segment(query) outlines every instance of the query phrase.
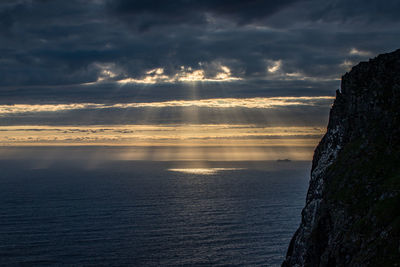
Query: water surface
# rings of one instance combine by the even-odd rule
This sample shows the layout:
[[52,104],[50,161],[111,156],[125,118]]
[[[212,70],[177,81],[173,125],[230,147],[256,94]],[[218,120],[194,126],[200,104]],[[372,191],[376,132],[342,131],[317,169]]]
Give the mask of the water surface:
[[108,161],[95,166],[87,166],[73,162],[56,162],[42,166],[27,160],[1,160],[0,165],[0,264],[73,265],[135,265],[139,266],[214,265],[258,265],[277,266],[282,262],[290,239],[298,225],[308,183],[309,162],[208,162],[206,166],[195,163],[128,161]]

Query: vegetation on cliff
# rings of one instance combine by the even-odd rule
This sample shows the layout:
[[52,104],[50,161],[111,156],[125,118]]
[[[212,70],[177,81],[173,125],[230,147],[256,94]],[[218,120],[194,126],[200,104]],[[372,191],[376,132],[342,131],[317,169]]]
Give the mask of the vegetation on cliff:
[[337,91],[337,96],[331,111],[327,134],[323,138],[315,151],[311,178],[306,205],[302,213],[302,223],[295,234],[289,247],[286,260],[282,266],[400,266],[400,49],[392,53],[381,55],[367,62],[363,62],[354,67],[351,71],[342,77],[341,91]]

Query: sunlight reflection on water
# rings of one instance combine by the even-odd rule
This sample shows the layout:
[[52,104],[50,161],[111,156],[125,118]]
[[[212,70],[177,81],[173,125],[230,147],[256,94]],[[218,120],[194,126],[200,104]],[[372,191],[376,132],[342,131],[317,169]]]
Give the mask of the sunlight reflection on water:
[[206,175],[210,175],[215,174],[221,171],[222,171],[242,170],[246,168],[170,168],[172,169],[168,169],[168,171],[185,173],[190,174]]

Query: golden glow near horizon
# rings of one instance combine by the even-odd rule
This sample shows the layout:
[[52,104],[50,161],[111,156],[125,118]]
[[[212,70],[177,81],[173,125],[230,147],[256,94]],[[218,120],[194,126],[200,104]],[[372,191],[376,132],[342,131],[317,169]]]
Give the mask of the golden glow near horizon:
[[73,110],[92,109],[112,109],[145,108],[150,107],[155,108],[178,107],[220,108],[246,108],[269,109],[276,107],[293,106],[299,105],[306,106],[311,106],[315,105],[321,101],[329,100],[333,100],[335,97],[327,96],[318,96],[314,97],[266,97],[244,98],[218,98],[194,100],[176,100],[157,102],[139,102],[123,103],[109,104],[87,103],[52,104],[24,104],[0,105],[0,116],[4,116],[8,114],[47,112],[53,112]]
[[[254,125],[238,125],[222,124],[218,125],[198,124],[183,124],[181,125],[104,125],[92,126],[37,126],[33,125],[19,126],[0,126],[0,154],[4,152],[9,157],[5,149],[13,147],[102,147],[120,147],[119,152],[112,155],[110,159],[129,160],[198,160],[207,161],[272,160],[282,158],[288,158],[300,160],[307,160],[311,158],[313,149],[326,129],[311,127],[266,127]],[[101,152],[95,157],[109,157]]]
[[[2,148],[0,155],[5,148],[16,147],[56,147],[61,146],[65,147],[114,146],[120,148],[120,152],[116,153],[112,158],[126,160],[212,160],[216,161],[225,160],[229,161],[244,160],[272,160],[282,158],[287,158],[301,160],[309,160],[315,147],[325,131],[325,128],[304,126],[280,127],[255,124],[168,124],[156,124],[109,125],[62,125],[58,126],[42,125],[32,125],[0,126],[0,144]],[[40,104],[28,104],[0,105],[0,117],[11,118],[16,115],[22,116],[43,113],[56,113],[77,110],[121,109],[146,108],[158,109],[175,107],[179,108],[194,107],[198,108],[229,109],[234,116],[240,116],[240,108],[249,109],[274,109],[297,106],[308,106],[325,105],[334,98],[329,96],[324,96],[308,97],[266,97],[244,98],[220,98],[193,100],[176,100],[156,102],[139,102],[106,104],[98,103]],[[196,110],[190,109],[181,109],[182,115],[191,118],[193,122],[197,122]],[[163,69],[155,69],[148,72],[149,75],[163,75]],[[150,114],[154,110],[147,110]],[[223,71],[228,74],[228,69]]]
[[209,124],[196,124],[164,125],[116,125],[82,126],[4,126],[0,126],[0,144],[5,145],[60,145],[64,144],[75,145],[104,145],[143,146],[153,145],[162,146],[250,146],[254,145],[267,146],[307,146],[315,144],[317,140],[321,137],[325,129],[314,127],[265,127],[253,125]]

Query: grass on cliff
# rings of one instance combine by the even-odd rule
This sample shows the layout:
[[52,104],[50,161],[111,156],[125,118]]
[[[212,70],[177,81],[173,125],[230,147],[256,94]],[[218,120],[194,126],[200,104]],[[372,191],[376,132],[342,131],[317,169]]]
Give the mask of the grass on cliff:
[[383,138],[376,142],[368,145],[361,139],[352,142],[345,146],[334,163],[327,169],[326,176],[325,194],[328,205],[335,207],[341,207],[345,212],[345,216],[351,217],[347,232],[344,238],[360,243],[368,244],[369,248],[373,248],[373,253],[370,253],[370,262],[384,266],[393,266],[400,261],[399,241],[400,237],[400,153],[398,149],[388,147]]

